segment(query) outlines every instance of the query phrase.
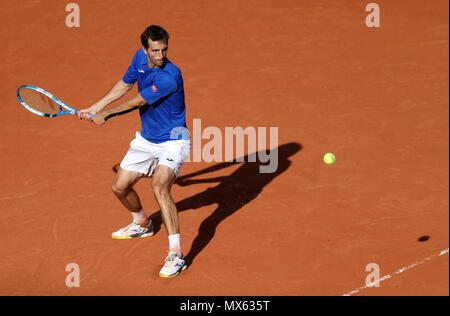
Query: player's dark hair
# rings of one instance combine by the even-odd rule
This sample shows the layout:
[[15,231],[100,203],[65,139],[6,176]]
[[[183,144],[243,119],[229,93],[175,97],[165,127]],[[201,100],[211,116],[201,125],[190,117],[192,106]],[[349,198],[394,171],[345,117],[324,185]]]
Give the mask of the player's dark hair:
[[169,35],[167,31],[163,28],[159,26],[155,25],[151,25],[142,33],[141,38],[141,42],[143,46],[146,50],[147,49],[149,48],[149,44],[148,42],[149,38],[153,41],[159,41],[163,42],[167,44],[169,39]]

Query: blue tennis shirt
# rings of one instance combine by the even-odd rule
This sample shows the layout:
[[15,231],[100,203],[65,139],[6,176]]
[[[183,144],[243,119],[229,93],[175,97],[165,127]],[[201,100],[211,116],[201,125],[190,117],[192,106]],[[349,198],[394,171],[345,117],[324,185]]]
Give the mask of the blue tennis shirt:
[[131,84],[137,81],[139,93],[147,103],[147,104],[139,108],[141,120],[141,136],[150,142],[155,143],[160,143],[176,139],[190,139],[185,133],[178,133],[177,138],[171,138],[171,133],[175,130],[186,129],[186,114],[184,88],[181,70],[167,59],[163,68],[151,68],[148,66],[147,57],[143,49],[139,49],[134,56],[130,65],[122,80],[127,84]]

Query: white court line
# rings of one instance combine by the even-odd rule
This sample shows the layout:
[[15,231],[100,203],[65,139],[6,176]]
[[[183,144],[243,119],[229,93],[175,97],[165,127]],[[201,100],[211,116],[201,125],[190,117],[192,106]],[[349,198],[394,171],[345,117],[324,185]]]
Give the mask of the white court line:
[[354,290],[341,296],[350,296],[358,293],[367,288],[373,287],[373,286],[379,282],[381,283],[383,281],[387,280],[391,278],[395,275],[398,275],[402,273],[412,269],[425,263],[431,260],[436,257],[440,257],[444,255],[449,253],[449,248],[448,248],[444,250],[443,250],[438,254],[440,255],[432,255],[420,261],[407,266],[400,269],[394,272],[393,275],[387,275],[383,277],[377,282],[371,283]]

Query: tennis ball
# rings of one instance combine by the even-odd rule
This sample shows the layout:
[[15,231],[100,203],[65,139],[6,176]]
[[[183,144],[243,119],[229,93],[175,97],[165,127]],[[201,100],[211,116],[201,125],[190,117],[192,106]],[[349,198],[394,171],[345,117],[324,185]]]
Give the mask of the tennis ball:
[[326,153],[323,158],[324,162],[327,164],[332,164],[334,163],[336,159],[334,154],[330,153]]

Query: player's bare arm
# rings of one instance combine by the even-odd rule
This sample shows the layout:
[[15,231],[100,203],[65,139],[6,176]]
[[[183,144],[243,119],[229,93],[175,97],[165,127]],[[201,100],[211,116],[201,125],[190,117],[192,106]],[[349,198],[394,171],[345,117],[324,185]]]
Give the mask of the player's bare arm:
[[111,115],[118,114],[122,114],[135,109],[139,108],[147,103],[142,97],[139,93],[136,96],[120,104],[107,109],[99,110],[96,115],[91,120],[98,125],[103,125],[105,122],[107,117]]
[[96,115],[98,112],[102,110],[110,104],[121,98],[131,90],[134,84],[129,84],[125,83],[121,78],[118,82],[116,82],[109,92],[103,97],[98,101],[90,107],[85,109],[80,110],[78,115],[80,119],[86,120],[90,120],[89,113]]

